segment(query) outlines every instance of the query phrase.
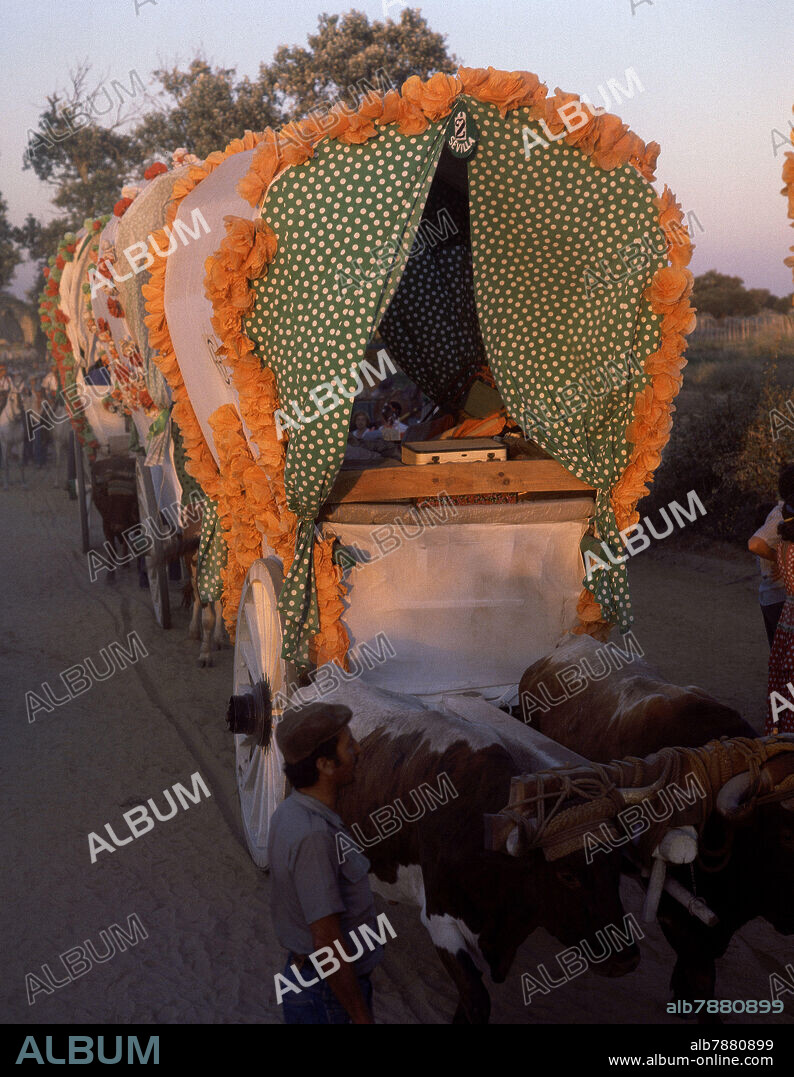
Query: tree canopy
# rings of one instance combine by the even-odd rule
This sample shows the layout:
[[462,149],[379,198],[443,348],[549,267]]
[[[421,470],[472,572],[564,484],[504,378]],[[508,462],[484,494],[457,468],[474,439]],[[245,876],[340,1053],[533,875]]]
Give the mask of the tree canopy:
[[317,33],[309,36],[308,47],[282,46],[275,51],[273,62],[260,66],[260,81],[277,105],[283,120],[298,119],[316,107],[339,99],[350,106],[355,106],[363,84],[379,78],[381,85],[386,80],[397,89],[413,73],[425,79],[437,72],[453,73],[459,65],[456,57],[448,53],[443,35],[431,31],[418,9],[402,9],[399,21],[370,22],[365,14],[355,10],[342,15],[320,15]]
[[402,9],[399,20],[370,21],[365,13],[354,11],[341,15],[320,15],[317,33],[309,36],[307,46],[280,46],[271,63],[262,62],[257,78],[238,77],[236,69],[214,66],[207,57],[197,56],[184,66],[177,64],[155,70],[147,88],[133,71],[126,103],[121,94],[113,117],[94,106],[100,92],[115,105],[103,79],[94,85],[88,60],[71,73],[69,88],[51,93],[42,109],[37,131],[30,131],[23,165],[52,188],[52,203],[61,213],[46,227],[30,215],[18,234],[32,259],[44,259],[64,231],[79,228],[86,217],[107,213],[117,200],[124,183],[140,181],[144,165],[182,146],[203,159],[249,129],[258,131],[302,117],[313,108],[340,100],[353,107],[369,86],[399,86],[413,73],[425,78],[437,71],[454,72],[458,61],[448,53],[443,36],[432,31],[418,10]]
[[715,270],[710,270],[705,273],[695,277],[692,299],[693,304],[700,313],[708,313],[717,318],[728,316],[753,316],[765,308],[787,314],[791,311],[792,297],[775,297],[766,289],[746,289],[741,278],[720,273]]
[[0,193],[0,291],[10,283],[15,269],[21,258],[17,243],[16,233],[7,216],[7,203]]
[[129,123],[141,106],[142,100],[131,110],[126,110],[121,97],[114,119],[109,123],[100,122],[96,117],[99,113],[96,98],[101,89],[110,102],[110,112],[115,106],[103,79],[91,92],[91,65],[86,61],[71,73],[69,89],[51,93],[39,118],[38,130],[29,132],[28,145],[23,161],[23,169],[32,169],[37,177],[53,188],[52,204],[63,213],[59,218],[62,231],[81,227],[85,218],[106,212],[118,200],[120,188],[130,177],[139,173],[139,159],[133,136],[119,129]]
[[168,154],[177,147],[182,147],[202,158],[219,149],[248,129],[257,131],[279,122],[279,115],[261,80],[254,82],[247,78],[236,80],[236,69],[215,67],[203,57],[195,57],[183,71],[178,66],[156,70],[154,76],[161,86],[156,108],[145,115],[133,132],[133,142],[139,158]]

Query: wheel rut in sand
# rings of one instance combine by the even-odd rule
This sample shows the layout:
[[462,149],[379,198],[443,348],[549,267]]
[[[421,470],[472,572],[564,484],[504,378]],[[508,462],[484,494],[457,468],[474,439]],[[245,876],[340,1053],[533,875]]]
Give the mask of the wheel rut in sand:
[[[227,827],[237,843],[247,849],[236,809],[227,801],[226,784],[229,780],[227,769],[219,763],[204,736],[200,726],[190,725],[188,719],[181,719],[171,711],[160,692],[154,679],[139,661],[132,667],[144,692],[154,707],[160,712],[179,738],[211,785],[214,799]],[[129,599],[123,595],[120,605],[122,632],[126,637],[133,630]],[[193,641],[186,641],[189,649],[194,646]]]

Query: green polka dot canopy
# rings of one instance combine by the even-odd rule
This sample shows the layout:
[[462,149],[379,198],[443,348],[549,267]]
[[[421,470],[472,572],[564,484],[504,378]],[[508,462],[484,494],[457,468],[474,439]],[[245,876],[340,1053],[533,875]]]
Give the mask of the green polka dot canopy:
[[[277,375],[281,425],[288,435],[285,480],[288,507],[299,517],[295,556],[278,602],[285,621],[283,657],[307,666],[309,642],[319,626],[312,556],[314,522],[342,464],[358,380],[356,371],[377,328],[400,367],[436,402],[452,401],[485,359],[510,414],[539,445],[597,491],[594,530],[617,554],[622,548],[608,494],[630,458],[626,432],[636,394],[649,382],[642,365],[659,344],[661,324],[642,294],[665,259],[666,246],[654,205],[655,191],[630,165],[600,171],[581,150],[548,139],[521,108],[501,118],[496,107],[464,98],[479,131],[479,143],[468,163],[468,208],[449,203],[453,234],[444,242],[425,244],[409,258],[447,133],[448,117],[416,136],[401,135],[392,124],[360,146],[325,140],[305,164],[287,169],[269,190],[262,214],[277,235],[278,249],[266,276],[255,283],[255,305],[243,324],[258,356]],[[601,604],[604,615],[625,630],[631,622],[625,565],[596,572],[588,585]],[[440,208],[435,187],[424,218],[437,217]]]
[[309,665],[308,642],[320,628],[312,560],[314,521],[333,484],[344,457],[360,361],[399,282],[414,231],[420,221],[447,125],[443,120],[416,136],[400,135],[394,126],[383,128],[375,138],[359,146],[333,141],[322,142],[307,165],[290,168],[271,186],[262,214],[278,237],[278,250],[266,277],[257,282],[255,307],[243,326],[261,360],[276,373],[283,426],[289,435],[285,467],[285,486],[288,506],[298,517],[295,557],[278,602],[284,618],[284,656],[302,666]]
[[186,453],[183,440],[179,426],[172,417],[171,422],[171,432],[174,462],[182,490],[181,507],[186,508],[191,504],[199,501],[205,496],[202,489],[196,479],[186,469]]
[[171,429],[175,467],[182,487],[181,505],[184,510],[203,501],[203,512],[197,559],[197,583],[200,601],[204,603],[220,600],[222,596],[221,570],[226,566],[227,548],[219,522],[216,504],[206,496],[198,483],[187,471],[185,465],[186,456],[183,439],[178,425],[172,420]]
[[223,593],[221,571],[226,566],[227,550],[218,517],[216,504],[210,498],[205,498],[197,560],[197,582],[200,600],[203,604],[219,600]]
[[478,319],[473,286],[468,196],[448,184],[435,184],[431,189],[400,283],[379,325],[379,333],[392,359],[434,403],[452,406],[459,400],[463,390],[476,370],[487,362]]
[[[521,108],[502,121],[495,107],[469,102],[480,131],[480,145],[468,165],[474,283],[479,321],[489,364],[508,411],[529,436],[573,474],[596,489],[595,532],[619,556],[624,553],[608,494],[629,462],[630,446],[625,436],[636,396],[651,380],[642,372],[647,358],[658,348],[662,323],[643,295],[657,269],[666,264],[666,240],[659,226],[653,187],[629,164],[608,172],[598,169],[584,153],[561,142],[553,143]],[[600,602],[603,616],[625,631],[631,626],[627,573],[622,563],[582,581]]]

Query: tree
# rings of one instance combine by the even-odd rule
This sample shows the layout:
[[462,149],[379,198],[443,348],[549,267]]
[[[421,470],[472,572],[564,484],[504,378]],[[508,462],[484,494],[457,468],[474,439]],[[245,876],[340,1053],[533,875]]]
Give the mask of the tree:
[[[68,90],[51,94],[40,116],[38,130],[29,132],[28,147],[23,160],[23,169],[32,169],[37,177],[54,188],[53,204],[64,213],[58,224],[61,231],[80,228],[85,219],[108,211],[118,199],[120,188],[131,178],[139,178],[140,166],[132,138],[118,129],[130,121],[137,109],[127,113],[120,93],[117,107],[102,80],[90,91],[90,66],[86,60],[70,73],[71,84]],[[108,124],[98,122],[94,115],[101,115],[96,101],[100,90],[110,102],[110,110],[116,107],[116,117]]]
[[45,261],[53,253],[65,231],[70,230],[62,219],[52,221],[45,225],[28,213],[22,228],[15,228],[15,237],[20,246],[26,250],[31,260],[36,261]]
[[778,381],[775,362],[765,366],[758,403],[747,426],[741,446],[736,456],[723,459],[722,467],[732,478],[744,495],[756,494],[762,501],[776,499],[778,472],[792,459],[794,442],[794,413],[790,404],[790,392],[781,387]]
[[364,80],[372,84],[380,71],[396,89],[410,76],[415,74],[425,79],[436,72],[454,73],[458,60],[448,53],[443,35],[432,31],[418,9],[402,9],[399,21],[370,22],[366,14],[354,10],[341,15],[320,15],[317,33],[308,37],[308,48],[297,46],[282,46],[275,51],[273,62],[260,66],[260,81],[266,94],[275,101],[284,120],[301,118],[319,105],[338,99],[353,107],[358,103]]
[[180,145],[203,159],[215,150],[223,149],[232,139],[242,136],[246,129],[259,131],[278,122],[279,116],[261,82],[252,82],[248,77],[236,82],[236,68],[213,68],[208,60],[198,55],[183,71],[177,66],[155,70],[154,75],[161,87],[157,107],[144,116],[134,132],[140,156],[168,154]]
[[728,276],[713,270],[709,271],[695,278],[692,300],[695,307],[702,313],[709,313],[718,318],[731,315],[740,316],[750,316],[756,314],[760,308],[760,304],[745,288],[741,278]]
[[14,228],[15,240],[27,253],[30,260],[34,263],[38,263],[38,270],[35,280],[26,293],[29,302],[37,304],[39,296],[47,283],[43,273],[44,265],[49,257],[56,249],[63,235],[70,227],[66,218],[58,218],[44,225],[31,214],[28,214],[21,228]]
[[750,289],[749,294],[757,304],[759,311],[766,309],[781,313],[791,313],[792,303],[792,296],[777,297],[770,293],[768,289]]
[[7,217],[7,204],[4,198],[0,193],[0,289],[4,288],[10,283],[17,265],[21,259],[16,236],[16,232]]
[[391,85],[398,87],[413,73],[425,78],[437,71],[453,72],[458,62],[448,54],[442,35],[432,32],[419,12],[404,8],[399,21],[371,22],[364,13],[353,11],[343,15],[320,15],[318,33],[309,36],[308,46],[280,46],[270,64],[261,64],[258,79],[236,78],[236,69],[215,67],[203,56],[196,57],[184,68],[176,65],[153,72],[161,87],[156,107],[145,115],[133,133],[141,156],[162,155],[181,145],[200,157],[223,148],[247,129],[258,131],[304,116],[314,107],[340,99],[353,108],[370,85],[384,91]]

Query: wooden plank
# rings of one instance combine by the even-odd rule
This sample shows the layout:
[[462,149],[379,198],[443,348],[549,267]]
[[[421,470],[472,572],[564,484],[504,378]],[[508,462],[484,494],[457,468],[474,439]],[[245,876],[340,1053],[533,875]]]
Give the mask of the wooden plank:
[[573,476],[555,460],[547,459],[444,464],[412,466],[408,465],[360,470],[344,470],[339,474],[327,500],[328,503],[401,501],[444,493],[451,496],[496,493],[539,493],[576,492],[585,495],[592,492],[591,488]]

